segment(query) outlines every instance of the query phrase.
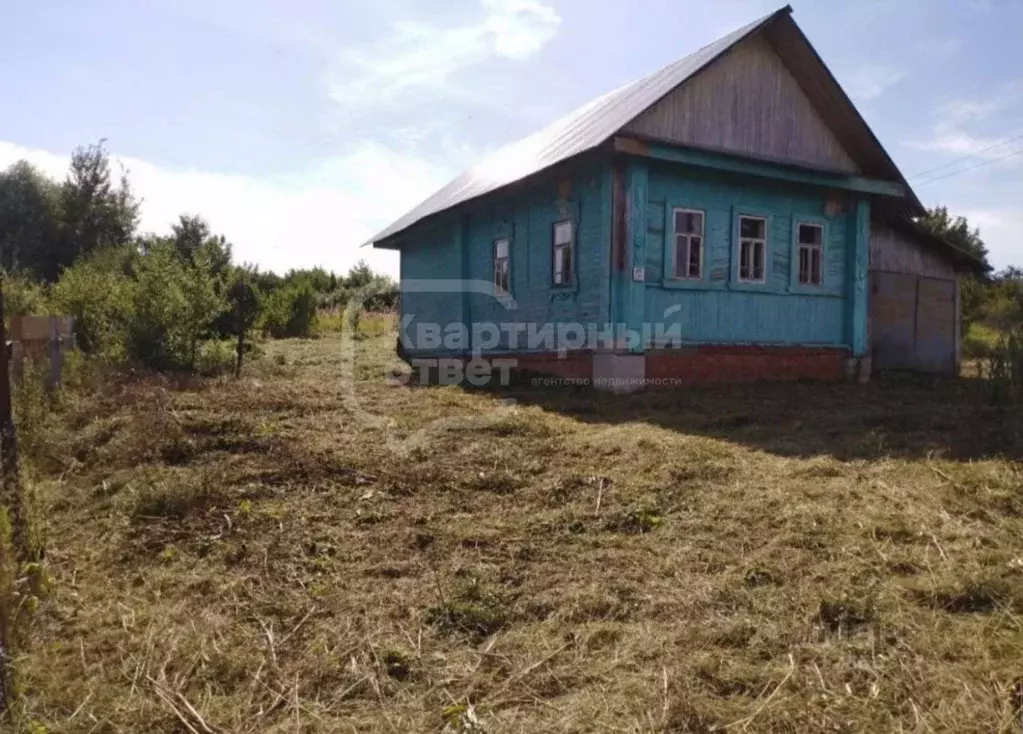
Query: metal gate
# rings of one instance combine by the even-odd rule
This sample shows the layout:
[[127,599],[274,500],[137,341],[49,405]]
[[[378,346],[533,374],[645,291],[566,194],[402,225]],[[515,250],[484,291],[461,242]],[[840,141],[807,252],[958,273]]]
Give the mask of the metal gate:
[[954,374],[956,353],[956,293],[955,281],[908,274],[875,271],[871,273],[870,332],[873,366],[877,369],[911,369],[929,373]]

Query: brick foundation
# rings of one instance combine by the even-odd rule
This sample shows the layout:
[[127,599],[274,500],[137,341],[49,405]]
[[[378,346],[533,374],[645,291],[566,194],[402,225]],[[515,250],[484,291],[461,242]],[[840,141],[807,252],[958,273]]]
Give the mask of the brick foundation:
[[588,352],[574,352],[566,354],[562,359],[555,353],[536,353],[517,355],[507,355],[508,358],[517,360],[517,369],[522,372],[529,372],[566,378],[591,380],[593,372],[592,367],[592,354]]
[[594,377],[599,377],[596,386],[605,389],[623,389],[627,391],[654,386],[652,381],[658,381],[658,386],[687,384],[801,380],[837,381],[845,378],[849,351],[843,348],[824,348],[704,345],[672,349],[651,350],[644,354],[624,355],[630,359],[645,357],[638,365],[632,364],[617,371],[614,359],[604,360],[598,375],[594,368],[594,360],[615,355],[604,354],[597,356],[589,352],[571,352],[562,357],[555,353],[542,353],[487,355],[494,359],[515,360],[514,372],[568,378],[580,384],[594,385]]
[[766,347],[756,346],[708,346],[652,351],[646,353],[646,379],[677,378],[688,384],[719,382],[779,381],[805,379],[827,381],[837,381],[844,377],[845,363],[849,355],[848,350],[839,348]]

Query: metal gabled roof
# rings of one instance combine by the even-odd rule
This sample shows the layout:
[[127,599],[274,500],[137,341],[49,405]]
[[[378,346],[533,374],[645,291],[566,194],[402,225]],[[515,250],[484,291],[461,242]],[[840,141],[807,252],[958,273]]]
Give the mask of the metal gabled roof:
[[924,208],[893,161],[797,24],[791,18],[791,6],[786,6],[637,81],[595,99],[536,133],[496,152],[448,184],[364,244],[376,244],[400,234],[412,226],[434,215],[523,179],[604,144],[636,118],[743,40],[762,29],[767,40],[842,144],[867,175],[904,184],[907,196],[903,199],[878,199],[878,212],[886,221],[903,220],[924,214]]
[[426,218],[515,182],[601,145],[632,120],[739,42],[779,16],[790,14],[791,8],[787,6],[748,25],[641,79],[595,99],[536,133],[496,152],[455,179],[364,244],[374,244],[398,234]]

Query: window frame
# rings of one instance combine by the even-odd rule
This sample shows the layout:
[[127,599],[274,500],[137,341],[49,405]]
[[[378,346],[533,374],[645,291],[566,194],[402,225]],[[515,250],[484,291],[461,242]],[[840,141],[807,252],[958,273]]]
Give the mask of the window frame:
[[[769,284],[770,274],[770,247],[771,239],[770,234],[771,216],[744,211],[736,211],[734,218],[734,245],[733,249],[734,261],[734,282],[742,286],[765,286]],[[761,243],[763,250],[763,270],[761,278],[742,278],[742,257],[744,240]],[[758,220],[763,222],[763,238],[742,238],[742,219]]]
[[[696,282],[703,281],[707,270],[705,263],[707,253],[706,240],[707,214],[705,209],[690,207],[672,207],[670,211],[670,220],[669,269],[666,279],[673,281]],[[678,271],[678,240],[679,236],[686,237],[686,255],[685,264],[687,271],[691,260],[692,237],[699,237],[700,242],[699,246],[700,250],[699,270],[696,275],[680,275]],[[686,214],[699,214],[701,218],[701,228],[699,233],[679,233],[676,226],[677,217],[679,213]]]
[[[829,277],[827,263],[830,235],[830,221],[823,217],[798,213],[793,213],[792,220],[793,225],[792,234],[790,280],[789,291],[812,295],[841,295],[841,278]],[[799,234],[799,224],[814,225],[820,227],[822,232],[821,257],[821,283],[817,285],[801,283],[799,279],[799,255],[800,251]]]
[[[805,222],[797,219],[795,223],[796,231],[796,278],[798,285],[808,288],[820,288],[825,286],[825,228],[814,222]],[[812,227],[820,232],[820,242],[815,244],[802,242],[803,227]],[[807,273],[808,279],[803,280],[803,250],[807,251]],[[813,250],[817,251],[817,268],[813,268]],[[816,276],[816,282],[812,279]]]
[[[550,281],[553,288],[574,288],[576,273],[576,246],[577,233],[575,220],[570,218],[556,220],[551,227],[551,257],[550,261],[551,271]],[[557,251],[567,249],[569,266],[567,276],[562,278],[560,283],[557,279]],[[559,226],[569,224],[571,234],[568,243],[557,243],[557,234]]]
[[[497,290],[503,293],[510,293],[511,285],[511,237],[505,235],[494,238],[492,246],[492,283]],[[504,278],[507,283],[503,287],[497,283],[498,264],[503,261],[504,265]],[[506,244],[506,254],[503,258],[498,256],[498,246],[501,242]]]

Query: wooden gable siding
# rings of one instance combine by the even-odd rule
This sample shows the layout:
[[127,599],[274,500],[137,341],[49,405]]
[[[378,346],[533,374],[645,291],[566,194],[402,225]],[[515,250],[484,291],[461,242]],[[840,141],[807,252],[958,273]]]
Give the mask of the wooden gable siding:
[[625,131],[666,141],[754,155],[774,160],[854,172],[859,169],[817,112],[799,85],[766,40],[758,35],[740,44],[645,112],[626,127]]
[[881,223],[874,222],[871,229],[869,270],[920,275],[928,277],[956,280],[955,266],[946,259],[904,236]]

